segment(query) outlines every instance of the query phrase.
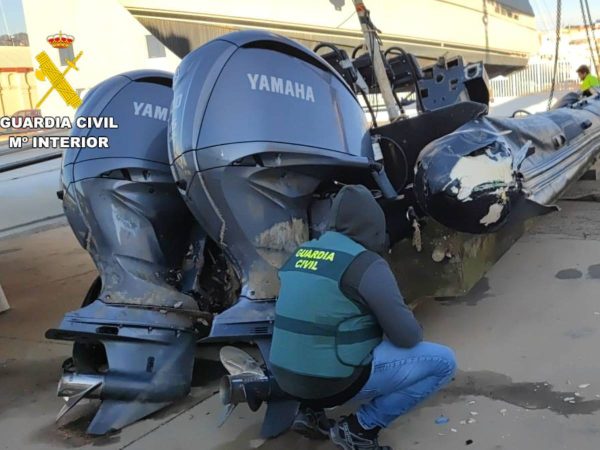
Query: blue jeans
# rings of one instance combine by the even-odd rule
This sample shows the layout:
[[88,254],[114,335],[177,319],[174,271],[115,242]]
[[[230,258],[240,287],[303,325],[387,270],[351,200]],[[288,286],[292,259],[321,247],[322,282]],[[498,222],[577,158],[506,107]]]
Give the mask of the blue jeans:
[[372,371],[369,379],[363,388],[350,403],[362,403],[357,413],[358,422],[366,429],[372,429],[376,427],[386,427],[397,418],[407,412],[420,402],[439,390],[450,381],[456,369],[456,362],[454,353],[450,348],[430,342],[423,342],[412,348],[408,349],[396,347],[385,339],[381,344],[374,349]]

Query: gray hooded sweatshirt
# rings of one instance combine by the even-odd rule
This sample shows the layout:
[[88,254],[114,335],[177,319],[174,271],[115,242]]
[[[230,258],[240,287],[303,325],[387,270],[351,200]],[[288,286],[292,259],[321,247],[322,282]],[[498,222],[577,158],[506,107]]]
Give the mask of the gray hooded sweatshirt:
[[[386,226],[384,214],[368,189],[360,185],[350,185],[342,188],[333,201],[328,225],[329,229],[343,234],[364,246],[367,250],[357,256],[344,273],[340,282],[340,290],[349,298],[368,307],[376,318],[388,340],[397,347],[410,348],[422,341],[422,329],[410,309],[406,306],[394,276],[388,264],[379,254],[386,250]],[[356,372],[348,381],[348,386],[341,393],[326,398],[324,393],[335,391],[338,387],[338,381],[333,382],[334,390],[327,380],[317,379],[307,382],[310,377],[298,376],[298,386],[305,386],[306,392],[304,399],[319,398],[321,400],[304,400],[303,404],[317,409],[340,405],[354,397],[367,382],[373,367],[369,366]],[[288,378],[293,375],[287,374]]]
[[422,341],[422,328],[404,301],[395,278],[388,264],[379,254],[386,250],[386,226],[384,213],[366,187],[359,185],[350,185],[342,188],[333,201],[329,222],[329,229],[343,234],[364,246],[368,250],[358,256],[347,269],[340,282],[341,291],[351,299],[367,305],[377,319],[388,340],[397,347],[410,348]]

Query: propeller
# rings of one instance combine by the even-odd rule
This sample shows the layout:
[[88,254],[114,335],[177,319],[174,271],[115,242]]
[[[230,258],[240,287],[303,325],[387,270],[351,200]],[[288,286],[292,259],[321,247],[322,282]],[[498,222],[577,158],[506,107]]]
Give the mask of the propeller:
[[258,361],[246,352],[236,347],[230,346],[226,346],[220,349],[220,360],[223,365],[230,375],[239,375],[245,373],[249,373],[261,376],[267,376]]
[[218,428],[221,428],[225,423],[231,415],[236,408],[237,404],[235,405],[230,403],[230,404],[225,405],[225,408],[222,413],[219,419]]
[[[220,358],[221,362],[230,375],[225,377],[221,380],[220,393],[221,399],[225,407],[218,425],[219,429],[227,420],[231,415],[239,403],[247,402],[245,383],[257,381],[268,381],[268,377],[258,361],[246,352],[235,347],[231,346],[225,346],[220,351]],[[259,405],[252,405],[252,409],[258,409]]]
[[[69,396],[67,395],[63,396],[65,403],[59,412],[55,420],[58,421],[67,413],[73,408],[83,399],[91,396],[94,391],[102,385],[103,381],[104,380],[100,380],[93,382],[83,389]],[[61,388],[63,393],[68,393],[68,389],[59,385],[59,395],[61,392]]]

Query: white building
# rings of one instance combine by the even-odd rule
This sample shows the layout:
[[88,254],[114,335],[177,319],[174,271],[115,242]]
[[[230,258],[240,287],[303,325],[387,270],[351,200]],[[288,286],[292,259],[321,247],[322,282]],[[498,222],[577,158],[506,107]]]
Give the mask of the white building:
[[[593,63],[589,43],[587,38],[586,29],[580,25],[567,26],[561,30],[561,37],[559,51],[559,60],[566,61],[575,68],[582,64],[586,64],[593,70]],[[554,32],[547,32],[542,35],[542,44],[540,48],[539,55],[539,60],[554,60],[556,39]],[[599,49],[600,47],[600,23],[594,24],[594,32]],[[591,39],[591,29],[588,28],[588,32]],[[592,47],[594,45],[592,40]]]
[[[38,65],[35,56],[44,49],[63,71],[67,68],[66,62],[83,50],[83,55],[77,64],[79,71],[71,70],[65,77],[81,95],[97,83],[112,75],[133,69],[152,68],[174,71],[181,57],[209,40],[226,33],[242,29],[265,29],[288,36],[311,48],[319,42],[332,42],[350,52],[364,41],[351,0],[305,0],[297,2],[278,0],[22,0],[34,70]],[[461,54],[467,61],[484,61],[491,76],[524,67],[531,55],[537,51],[540,42],[529,0],[372,0],[367,2],[374,23],[380,29],[384,47],[399,46],[414,54],[425,64],[431,63],[441,56],[450,57]],[[52,93],[41,107],[43,115],[73,115],[73,109],[65,105],[59,95]],[[60,51],[48,45],[47,36],[62,32],[75,37],[73,48]],[[37,92],[40,97],[51,87],[47,81],[38,81]]]
[[[90,88],[110,76],[130,70],[149,68],[174,71],[181,60],[154,37],[115,0],[60,0],[54,1],[22,0],[32,58],[44,50],[61,70],[67,69],[65,56],[77,55],[80,50],[84,52],[77,64],[79,71],[71,70],[65,78],[82,96]],[[52,93],[41,107],[42,115],[73,115],[74,109],[67,106],[58,94]],[[46,37],[61,32],[76,37],[72,47],[67,51],[60,51],[50,46]],[[51,87],[48,81],[38,81],[37,93],[40,97]],[[33,58],[32,65],[34,69],[39,65]]]

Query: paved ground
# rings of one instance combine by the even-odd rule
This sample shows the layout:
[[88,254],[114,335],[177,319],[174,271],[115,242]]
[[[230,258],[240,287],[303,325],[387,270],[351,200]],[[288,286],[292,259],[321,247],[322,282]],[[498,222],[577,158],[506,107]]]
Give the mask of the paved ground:
[[[563,211],[543,218],[537,228],[519,241],[468,296],[449,302],[426,302],[417,309],[417,318],[425,325],[426,337],[455,347],[461,368],[452,386],[384,431],[382,440],[398,449],[449,450],[468,448],[486,450],[597,450],[600,437],[600,364],[597,342],[600,337],[600,234],[597,225],[600,220],[600,204],[591,202],[562,202]],[[69,355],[70,346],[43,339],[44,330],[57,324],[65,311],[76,308],[95,274],[88,256],[80,249],[66,226],[34,234],[0,241],[0,280],[13,309],[0,315],[0,450],[89,448],[145,450],[172,449],[231,450],[257,448],[268,450],[334,449],[329,443],[312,443],[291,433],[267,443],[257,439],[261,417],[240,407],[223,429],[215,428],[221,408],[215,392],[219,371],[214,361],[215,349],[199,349],[206,368],[188,399],[111,436],[93,439],[83,433],[91,411],[85,407],[69,417],[74,421],[56,425],[53,420],[62,403],[54,394],[62,360]],[[442,414],[451,419],[447,425],[435,425],[435,418]]]
[[[531,113],[543,112],[547,110],[549,94],[549,91],[512,98],[501,98],[497,99],[490,104],[490,115],[495,116],[512,116],[513,113],[518,110],[525,110]],[[565,91],[555,92],[555,94],[552,101],[555,102],[567,93]]]

